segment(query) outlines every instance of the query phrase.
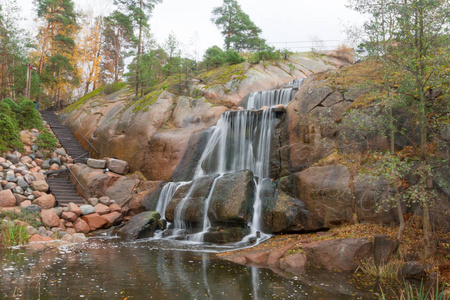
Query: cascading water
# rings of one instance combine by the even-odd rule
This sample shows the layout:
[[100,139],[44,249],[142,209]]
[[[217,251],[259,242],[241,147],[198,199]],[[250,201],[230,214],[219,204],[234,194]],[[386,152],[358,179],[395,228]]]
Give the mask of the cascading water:
[[275,90],[263,91],[251,93],[248,98],[246,109],[260,109],[264,107],[273,107],[278,105],[282,105],[286,106],[293,98],[297,90],[297,86],[296,88],[287,88]]
[[[252,238],[264,238],[268,235],[262,234],[262,207],[261,194],[265,180],[270,180],[270,166],[271,146],[276,118],[276,110],[272,108],[280,104],[286,106],[292,99],[301,81],[294,81],[289,88],[254,93],[250,94],[245,110],[227,111],[221,117],[216,126],[212,128],[212,132],[197,166],[190,189],[175,209],[173,235],[178,236],[186,233],[187,225],[185,221],[185,211],[191,193],[195,190],[198,179],[213,174],[218,175],[212,183],[211,188],[204,202],[203,219],[201,232],[188,236],[189,241],[203,242],[205,233],[210,229],[211,223],[208,217],[208,213],[214,189],[218,180],[225,174],[246,170],[252,170],[256,187],[255,191],[252,220],[249,224],[252,233],[243,239],[248,242]],[[171,185],[167,184],[167,189],[162,191],[158,203],[158,210],[162,216],[166,214],[162,210],[166,208],[168,203],[179,187],[176,182]],[[265,106],[269,108],[262,110],[257,110]]]
[[157,205],[155,211],[159,212],[161,216],[161,219],[165,219],[165,211],[167,207],[168,204],[173,197],[178,188],[183,185],[188,184],[185,182],[168,182],[162,189],[159,197]]

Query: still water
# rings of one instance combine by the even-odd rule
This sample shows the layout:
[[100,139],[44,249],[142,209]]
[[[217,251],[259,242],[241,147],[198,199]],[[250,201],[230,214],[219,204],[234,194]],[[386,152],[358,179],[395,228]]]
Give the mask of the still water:
[[301,276],[285,274],[280,275],[268,269],[243,266],[217,259],[214,254],[225,249],[160,240],[133,242],[123,242],[117,239],[105,238],[91,238],[88,242],[78,246],[60,249],[48,249],[42,252],[34,252],[28,249],[10,249],[0,250],[0,299],[228,299],[376,299],[373,294],[359,290],[349,283],[350,274],[319,271]]

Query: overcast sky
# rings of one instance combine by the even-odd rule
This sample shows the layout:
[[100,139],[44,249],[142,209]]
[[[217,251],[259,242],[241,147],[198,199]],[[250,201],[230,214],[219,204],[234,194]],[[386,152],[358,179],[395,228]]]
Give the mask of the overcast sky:
[[[344,24],[362,24],[362,16],[344,7],[348,0],[238,0],[241,6],[255,24],[263,30],[262,37],[266,39],[268,43],[281,48],[288,47],[295,51],[308,51],[311,46],[311,40],[321,39],[324,48],[333,47],[345,41],[345,36],[343,32]],[[157,5],[150,20],[151,31],[158,43],[162,44],[171,32],[183,43],[183,52],[192,56],[197,52],[197,58],[201,57],[202,53],[209,47],[213,45],[223,46],[223,39],[215,25],[211,21],[213,7],[221,6],[223,0],[164,0],[161,4]],[[79,9],[88,10],[93,10],[95,14],[107,14],[114,8],[112,4],[113,0],[73,0]],[[28,19],[25,26],[29,28],[35,27],[33,20],[36,16],[34,12],[33,0],[18,0],[18,4],[22,6]]]

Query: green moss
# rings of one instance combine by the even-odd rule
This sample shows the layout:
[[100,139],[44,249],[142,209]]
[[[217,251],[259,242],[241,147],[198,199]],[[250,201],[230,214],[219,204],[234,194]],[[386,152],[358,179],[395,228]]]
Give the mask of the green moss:
[[127,87],[127,83],[123,82],[117,82],[115,83],[106,85],[104,89],[104,94],[107,95],[114,93],[123,89]]
[[200,75],[200,77],[207,85],[211,85],[224,84],[234,79],[240,81],[246,78],[245,74],[248,69],[248,65],[246,63],[242,63],[236,65],[224,66],[208,71]]
[[150,93],[146,95],[140,99],[136,102],[135,103],[133,108],[133,112],[146,111],[148,111],[149,107],[155,103],[162,92],[162,90],[158,90]]
[[105,90],[105,87],[103,86],[93,91],[89,93],[88,93],[81,98],[64,109],[63,113],[69,113],[77,109],[85,103],[90,99],[96,96]]

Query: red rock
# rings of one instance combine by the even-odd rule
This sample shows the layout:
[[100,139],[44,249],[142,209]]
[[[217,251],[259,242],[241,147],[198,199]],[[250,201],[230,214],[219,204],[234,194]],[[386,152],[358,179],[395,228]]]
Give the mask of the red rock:
[[49,187],[46,181],[44,180],[36,180],[31,183],[31,188],[34,190],[41,191],[39,192],[44,192],[48,191]]
[[32,173],[30,173],[34,178],[36,181],[45,181],[45,175],[43,173],[37,172],[36,173],[34,172]]
[[88,233],[90,232],[90,228],[88,224],[83,220],[80,218],[78,218],[74,223],[74,228],[76,232]]
[[0,191],[0,207],[14,207],[16,204],[16,199],[13,194],[11,190],[2,190],[4,191]]
[[78,217],[81,216],[82,213],[80,208],[79,207],[79,206],[72,202],[70,202],[68,206],[69,207],[69,211],[75,213]]
[[94,214],[85,215],[80,218],[85,221],[88,224],[91,231],[94,231],[104,226],[107,222],[107,220],[96,213],[92,213]]
[[60,219],[60,223],[59,227],[64,231],[66,230],[65,223],[66,222],[62,219]]
[[108,214],[102,215],[102,219],[103,217],[107,222],[104,226],[104,228],[108,228],[112,226],[120,224],[120,223],[123,219],[122,215],[118,212],[113,212]]
[[73,228],[74,226],[73,222],[67,222],[66,220],[65,225],[65,227],[69,228]]
[[109,213],[110,212],[110,208],[107,206],[103,204],[99,203],[100,204],[95,205],[94,209],[96,210],[94,211],[100,215],[104,215]]
[[52,164],[49,169],[49,171],[55,171],[59,170],[59,165],[57,164]]
[[70,211],[68,212],[62,212],[61,217],[63,219],[69,222],[74,222],[77,218],[78,217],[74,212]]
[[55,206],[56,202],[56,201],[55,197],[51,194],[49,194],[41,193],[41,197],[37,198],[35,203],[44,209],[49,209]]
[[362,261],[373,258],[374,248],[373,243],[369,240],[365,238],[356,238],[354,239],[336,239],[321,241],[303,245],[303,250],[305,251],[309,264],[313,267],[321,267],[330,270],[354,271]]
[[280,261],[279,265],[281,269],[292,274],[299,275],[303,274],[306,272],[307,264],[307,259],[305,254],[301,253],[295,253],[285,257]]
[[38,166],[42,165],[43,161],[42,159],[37,158],[34,160]]
[[33,191],[32,195],[36,198],[39,198],[41,196],[41,192],[37,191]]
[[[72,234],[76,233],[76,230],[73,228],[67,228],[66,231],[67,234]],[[67,227],[67,222],[66,225]]]
[[4,171],[3,170],[3,167],[1,165],[0,167],[0,172]]
[[29,243],[38,242],[44,242],[51,241],[54,240],[49,237],[45,237],[38,234],[35,234],[30,238]]
[[111,204],[109,207],[111,212],[121,212],[121,207],[117,204]]
[[26,200],[20,203],[20,207],[23,207],[24,208],[29,206],[33,203],[29,200]]
[[33,161],[32,160],[29,156],[22,156],[20,159],[20,161],[24,164],[29,164]]
[[46,226],[51,227],[58,227],[60,224],[60,220],[57,214],[51,209],[44,209],[40,214],[42,223]]

